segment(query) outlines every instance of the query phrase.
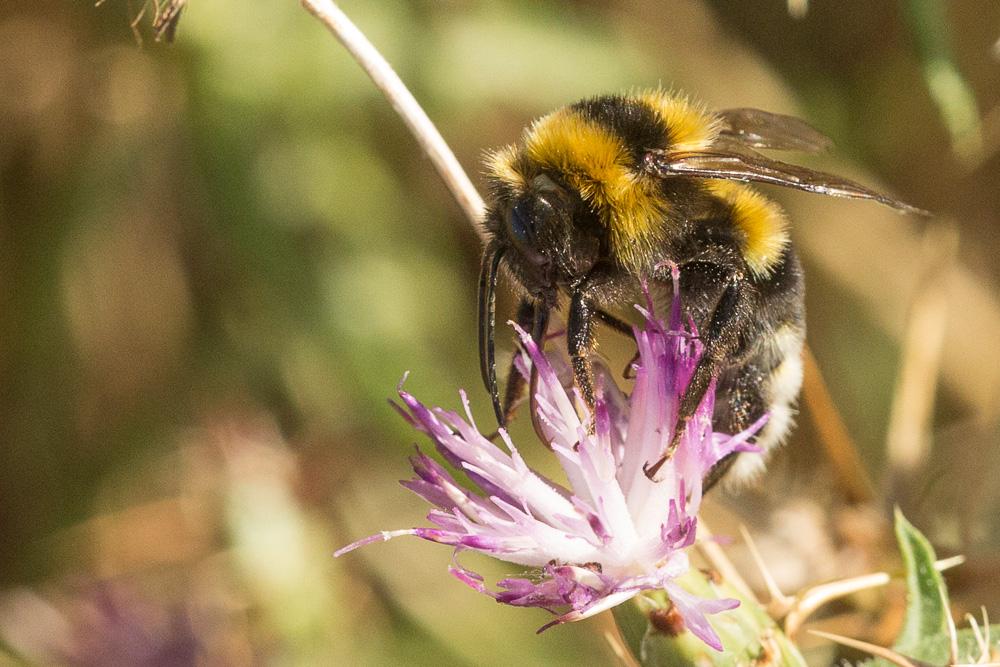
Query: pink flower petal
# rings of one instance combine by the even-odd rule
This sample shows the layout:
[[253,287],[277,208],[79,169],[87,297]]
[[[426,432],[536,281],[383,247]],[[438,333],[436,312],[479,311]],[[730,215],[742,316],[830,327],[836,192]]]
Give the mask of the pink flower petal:
[[[467,395],[461,393],[464,414],[424,405],[400,387],[401,405],[392,404],[412,426],[428,436],[448,463],[484,493],[466,489],[443,465],[419,451],[411,460],[415,476],[402,484],[432,505],[428,518],[433,527],[377,533],[336,552],[338,556],[364,545],[407,535],[455,547],[456,558],[448,571],[466,585],[507,605],[545,608],[558,616],[539,630],[582,619],[626,601],[643,590],[665,589],[691,632],[718,651],[722,644],[706,616],[737,606],[736,600],[703,600],[681,589],[674,580],[690,568],[686,549],[694,543],[704,475],[722,458],[733,452],[756,452],[750,438],[765,424],[766,416],[742,433],[731,435],[713,433],[714,385],[694,415],[674,455],[661,469],[658,482],[649,481],[642,467],[658,458],[673,436],[680,398],[704,349],[691,323],[685,323],[676,293],[666,325],[655,317],[648,289],[644,326],[634,331],[639,354],[632,394],[626,397],[614,384],[613,374],[598,363],[595,377],[598,396],[592,415],[573,386],[568,366],[563,360],[550,361],[526,332],[515,326],[523,348],[514,365],[526,379],[535,367],[538,379],[533,403],[535,418],[569,483],[568,489],[529,468],[505,430],[499,431],[505,450],[482,436],[473,421]],[[480,575],[459,565],[456,555],[465,549],[479,552],[532,569],[523,576],[507,577],[492,590]]]

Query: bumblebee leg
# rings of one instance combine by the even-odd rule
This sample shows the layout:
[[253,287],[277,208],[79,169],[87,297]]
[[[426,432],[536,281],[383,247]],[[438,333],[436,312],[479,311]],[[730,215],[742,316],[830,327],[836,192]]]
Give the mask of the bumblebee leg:
[[[537,369],[532,366],[530,376],[530,389],[529,383],[517,368],[512,358],[507,375],[502,405],[503,424],[508,425],[523,402],[526,388],[532,401],[536,392],[537,378]],[[530,331],[533,339],[540,349],[543,348],[549,317],[549,308],[524,298],[518,308],[516,319],[518,325],[523,329]],[[540,439],[545,440],[537,420],[533,402],[531,412],[533,426]],[[494,442],[499,436],[499,431],[495,431],[486,438]]]
[[599,264],[593,268],[587,276],[571,293],[567,323],[567,345],[573,368],[575,381],[588,407],[593,408],[596,400],[595,394],[593,368],[590,359],[595,343],[593,322],[595,318],[619,332],[633,337],[632,327],[623,321],[598,308],[592,297],[614,280],[617,269],[611,265]]
[[[541,441],[551,448],[551,444],[547,439],[538,417],[539,413],[535,405],[535,398],[537,394],[538,372],[537,368],[532,364],[528,391],[529,395],[530,411],[533,428]],[[544,350],[544,342],[549,320],[549,308],[539,302],[534,308],[532,330],[532,338],[540,350]]]
[[484,251],[480,271],[478,293],[478,343],[481,372],[484,385],[490,395],[498,425],[503,426],[503,416],[496,378],[495,351],[495,296],[500,264],[504,254],[504,249],[491,243]]
[[702,494],[706,493],[718,483],[726,474],[735,462],[739,452],[731,452],[716,463],[705,476],[702,482]]
[[[608,313],[601,309],[595,309],[594,313],[601,323],[606,325],[614,331],[627,337],[634,340],[634,331],[632,325],[617,317]],[[636,352],[632,359],[627,363],[622,372],[623,379],[633,379],[635,375],[634,370],[635,366],[639,359],[639,353]]]
[[[725,371],[717,382],[715,411],[713,422],[716,431],[733,434],[739,433],[748,428],[755,418],[766,411],[766,403],[762,393],[765,389],[764,379],[756,364],[748,363],[742,367]],[[724,477],[736,460],[738,453],[734,451],[717,462],[702,479],[703,493],[706,493]]]
[[582,394],[587,405],[592,408],[595,403],[594,385],[592,364],[589,357],[594,345],[593,327],[594,309],[592,304],[585,291],[578,288],[571,296],[567,326],[567,338],[568,350],[572,363],[576,383]]
[[664,463],[672,457],[690,421],[705,395],[712,381],[732,359],[739,346],[741,330],[749,317],[750,291],[745,281],[737,276],[732,276],[713,312],[708,327],[700,336],[704,349],[690,381],[680,401],[677,423],[673,438],[661,458],[651,465],[647,465],[644,470],[651,480]]
[[[527,381],[518,370],[515,363],[517,356],[516,351],[507,373],[505,390],[502,402],[503,424],[509,423],[521,402],[527,385]],[[521,328],[532,332],[535,342],[541,345],[538,338],[534,336],[534,325],[536,317],[536,307],[534,302],[528,299],[522,299],[517,310],[516,321]]]
[[595,316],[604,324],[608,326],[613,330],[631,339],[634,338],[634,334],[632,325],[617,317],[599,308],[593,311]]
[[[598,319],[614,331],[634,340],[634,331],[632,325],[617,317],[608,313],[601,309],[595,309],[595,314]],[[622,371],[623,378],[631,380],[634,376],[634,368],[639,359],[639,353],[637,351]]]

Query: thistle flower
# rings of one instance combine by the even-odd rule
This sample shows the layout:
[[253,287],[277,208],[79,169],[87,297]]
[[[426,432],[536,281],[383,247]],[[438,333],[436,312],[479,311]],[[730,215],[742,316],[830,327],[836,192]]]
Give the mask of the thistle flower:
[[[686,547],[694,544],[704,476],[714,464],[731,452],[756,450],[748,441],[764,420],[736,436],[712,432],[714,389],[708,392],[671,459],[658,472],[655,482],[647,477],[643,465],[660,459],[676,426],[679,401],[703,348],[691,331],[683,331],[676,289],[668,327],[655,317],[651,303],[642,311],[646,324],[634,331],[639,353],[632,393],[626,397],[603,369],[598,375],[598,396],[592,414],[569,379],[564,385],[553,364],[522,329],[516,327],[523,347],[515,363],[527,378],[533,365],[539,375],[533,405],[536,422],[567,477],[569,489],[529,469],[505,430],[499,431],[505,450],[492,442],[475,427],[465,392],[460,393],[466,416],[439,408],[428,408],[400,387],[400,412],[416,429],[427,435],[444,458],[479,489],[469,492],[444,467],[418,449],[411,461],[416,477],[401,483],[434,506],[427,518],[435,526],[383,532],[340,549],[338,556],[366,544],[409,535],[455,547],[456,558],[448,569],[459,580],[507,605],[545,608],[558,616],[539,631],[557,624],[583,619],[622,603],[645,590],[664,589],[690,631],[718,651],[722,644],[705,616],[738,606],[734,599],[701,599],[687,592],[674,580],[690,568]],[[479,575],[459,565],[457,555],[464,550],[477,551],[533,570],[527,577],[502,579],[492,591]]]

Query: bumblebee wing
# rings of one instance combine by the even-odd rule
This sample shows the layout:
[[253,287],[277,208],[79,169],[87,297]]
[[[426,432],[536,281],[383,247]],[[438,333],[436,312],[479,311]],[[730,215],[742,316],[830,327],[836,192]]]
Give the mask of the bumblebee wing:
[[849,179],[772,159],[745,149],[738,152],[680,152],[650,151],[645,158],[646,169],[663,178],[675,176],[757,182],[783,186],[825,195],[848,198],[871,200],[906,213],[929,216],[928,212],[868,188]]
[[806,122],[792,116],[777,114],[753,108],[736,108],[717,112],[723,122],[720,137],[738,142],[743,145],[755,148],[812,152],[821,152],[833,145],[831,140]]

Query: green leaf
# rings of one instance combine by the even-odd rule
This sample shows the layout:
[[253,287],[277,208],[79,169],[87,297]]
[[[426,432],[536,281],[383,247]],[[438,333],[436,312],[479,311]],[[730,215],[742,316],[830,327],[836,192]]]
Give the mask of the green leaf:
[[[933,661],[941,658],[940,652],[934,648],[937,644],[928,645],[924,640],[940,636],[947,638],[949,613],[947,591],[942,577],[934,565],[936,559],[933,549],[927,539],[911,524],[907,521],[900,510],[895,508],[895,531],[905,566],[907,591],[907,604],[903,627],[893,648],[903,655],[921,660]],[[943,657],[947,658],[947,648]]]
[[[922,639],[918,648],[918,652],[927,657],[923,659],[939,664],[946,664],[949,659],[950,643],[948,636],[927,637]],[[966,628],[957,632],[958,658],[958,664],[974,664],[980,659],[982,651],[971,628]],[[997,642],[995,638],[1000,637],[1000,624],[993,624],[989,630],[993,647],[996,648]]]
[[956,156],[968,162],[974,162],[982,158],[983,143],[981,121],[974,89],[963,75],[951,47],[952,39],[948,17],[948,3],[941,0],[906,0],[902,4],[913,35],[917,54],[921,62],[928,91],[936,104],[946,128],[951,136],[952,146]]
[[[922,656],[921,661],[937,665],[947,664],[949,659],[950,641],[947,633],[923,638],[919,642],[915,652]],[[969,628],[957,631],[959,664],[974,664],[980,657],[982,650],[977,641],[974,632]],[[856,667],[894,667],[894,665],[886,660],[874,658],[858,663]],[[993,649],[997,647],[997,642],[995,638],[1000,637],[1000,624],[992,624],[989,629]]]
[[[893,648],[896,652],[918,664],[942,665],[949,664],[951,644],[948,628],[949,610],[947,590],[941,575],[934,566],[936,558],[933,550],[927,539],[909,523],[897,507],[895,514],[895,530],[905,566],[907,590],[907,605],[903,628]],[[976,663],[984,652],[971,628],[957,631],[958,663]],[[882,659],[871,659],[858,664],[861,667],[891,667],[891,663]],[[990,638],[1000,637],[1000,625],[989,626]],[[991,650],[997,646],[996,639],[991,639]]]

